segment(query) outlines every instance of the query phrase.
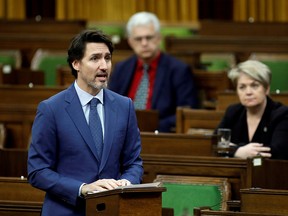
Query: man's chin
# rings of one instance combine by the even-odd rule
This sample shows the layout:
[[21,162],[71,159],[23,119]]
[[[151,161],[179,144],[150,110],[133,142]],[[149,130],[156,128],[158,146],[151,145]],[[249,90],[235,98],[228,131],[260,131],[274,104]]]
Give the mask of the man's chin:
[[92,88],[100,90],[103,89],[107,88],[107,82],[99,84],[91,83],[89,84]]

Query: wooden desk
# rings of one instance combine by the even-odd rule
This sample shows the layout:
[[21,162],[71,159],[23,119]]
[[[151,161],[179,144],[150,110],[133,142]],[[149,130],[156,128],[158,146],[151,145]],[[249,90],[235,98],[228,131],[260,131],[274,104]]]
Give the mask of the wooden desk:
[[65,89],[65,87],[61,86],[57,87],[37,86],[35,86],[31,88],[25,85],[0,85],[0,104],[23,104],[38,105],[42,100],[46,99],[59,92]]
[[142,154],[171,155],[201,156],[211,156],[215,155],[214,152],[213,140],[214,142],[213,136],[205,135],[188,135],[184,134],[162,133],[157,134],[146,132],[141,132],[142,148]]
[[234,53],[236,57],[236,62],[240,62],[246,60],[252,52],[280,53],[288,53],[288,37],[258,37],[236,36],[200,36],[193,36],[184,38],[168,37],[165,38],[166,50],[169,53],[173,54],[182,53],[183,56],[186,53],[191,55],[192,52],[195,55],[206,52],[215,53]]
[[0,47],[3,49],[17,49],[21,51],[22,63],[21,67],[31,67],[31,61],[37,49],[41,48],[44,49],[58,50],[67,49],[71,40],[76,34],[68,34],[70,33],[62,34],[53,34],[55,35],[50,34],[46,35],[42,34],[30,34],[26,32],[22,34],[15,34],[10,33],[4,34],[0,34]]
[[22,67],[30,67],[31,60],[35,52],[38,48],[47,49],[67,49],[69,45],[71,39],[78,33],[86,28],[86,21],[84,20],[63,21],[47,20],[42,20],[38,22],[34,20],[1,20],[0,23],[1,34],[0,35],[0,45],[1,49],[15,49],[21,51],[22,61]]
[[240,211],[242,212],[232,211],[215,211],[211,210],[206,207],[207,208],[202,209],[200,208],[194,209],[194,216],[285,216],[287,215],[278,214],[264,213],[246,212]]
[[208,133],[213,134],[213,131],[216,129],[224,115],[224,111],[220,110],[195,109],[178,107],[177,109],[176,116],[176,132],[186,134],[190,133],[191,129],[196,131],[195,132],[199,131],[199,134],[203,129],[203,134]]
[[21,148],[26,149],[30,140],[31,128],[33,122],[36,114],[37,105],[43,100],[46,99],[64,89],[63,87],[56,88],[52,88],[43,86],[37,86],[30,88],[27,86],[14,86],[6,85],[4,86],[0,86],[0,95],[1,99],[0,104],[0,122],[4,123],[7,132],[6,141],[6,147],[13,148]]
[[207,20],[200,21],[199,35],[222,36],[235,36],[258,37],[284,37],[288,36],[288,28],[286,24],[282,22],[252,22],[254,23],[246,22],[225,21]]
[[166,188],[160,186],[154,187],[149,187],[145,188],[143,183],[142,185],[135,185],[135,188],[130,187],[128,188],[118,189],[96,193],[95,194],[87,195],[86,200],[86,215],[89,216],[124,216],[128,216],[135,215],[137,211],[137,216],[147,216],[145,215],[154,216],[162,216],[162,192],[166,191]]
[[225,71],[213,71],[213,72],[202,70],[197,69],[193,69],[194,79],[195,79],[195,83],[197,86],[198,94],[201,102],[200,107],[205,108],[215,109],[217,97],[218,92],[224,91],[226,90],[233,89],[230,81],[227,76],[227,72]]
[[[262,186],[268,189],[272,189],[276,185],[282,189],[288,189],[288,181],[283,181],[276,178],[273,185],[269,184],[265,185],[273,175],[278,176],[282,175],[282,179],[287,179],[288,173],[287,171],[288,167],[288,161],[277,161],[282,164],[281,167],[287,167],[283,172],[279,168],[279,164],[273,163],[273,160],[266,159],[266,163],[263,163],[262,169],[265,169],[270,166],[271,173],[265,176],[261,176],[253,175],[253,170],[255,167],[252,160],[246,160],[234,158],[228,158],[196,156],[163,155],[141,154],[143,160],[144,170],[143,183],[149,183],[153,182],[157,175],[176,175],[210,177],[224,178],[228,178],[231,185],[231,200],[240,200],[240,189],[258,187],[260,181]],[[0,176],[12,177],[19,176],[27,177],[27,150],[15,149],[0,149]]]
[[252,188],[250,189],[242,189],[240,190],[241,196],[241,211],[251,212],[256,213],[264,213],[279,214],[288,215],[288,190],[282,190],[262,189]]
[[36,21],[35,19],[21,20],[5,20],[1,19],[0,24],[1,34],[13,33],[20,34],[24,33],[39,34],[47,35],[48,34],[68,34],[66,33],[76,34],[85,29],[86,27],[86,21],[84,20],[63,20],[59,21],[55,20],[44,19],[40,21]]
[[[31,131],[31,129],[36,113],[37,106],[40,102],[65,89],[66,87],[62,86],[56,87],[36,86],[32,88],[25,86],[20,85],[18,86],[6,85],[2,85],[0,88],[0,95],[1,99],[0,104],[0,122],[4,123],[7,132],[6,141],[6,147],[11,148],[19,148],[26,149],[29,143]],[[152,110],[140,111],[136,111],[138,125],[141,131],[155,131],[158,126],[158,112]]]
[[15,178],[10,178],[0,177],[0,215],[15,216],[35,216],[40,214],[45,193],[44,192],[33,187],[27,182],[27,179]]
[[154,110],[135,110],[137,119],[138,125],[140,132],[153,132],[156,130],[157,130],[159,123],[159,115],[158,111]]
[[36,85],[44,85],[44,72],[40,70],[32,70],[29,68],[24,68],[14,69],[12,68],[10,73],[5,73],[3,72],[3,68],[1,68],[0,71],[0,84],[19,85],[33,86]]
[[31,186],[28,182],[26,178],[21,179],[20,177],[0,177],[0,200],[13,201],[22,201],[39,202],[43,202],[45,194],[46,193],[42,191]]
[[143,154],[142,158],[144,162],[144,171],[143,182],[150,182],[154,180],[157,175],[175,175],[211,177],[224,178],[228,178],[231,185],[232,194],[231,197],[233,199],[240,199],[240,188],[247,188],[247,162],[248,161],[234,158],[201,157],[199,156],[188,156],[166,155],[155,155]]

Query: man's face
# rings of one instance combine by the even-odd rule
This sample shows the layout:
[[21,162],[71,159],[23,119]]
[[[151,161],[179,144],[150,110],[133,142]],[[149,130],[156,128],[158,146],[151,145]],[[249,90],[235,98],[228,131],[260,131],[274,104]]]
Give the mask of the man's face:
[[156,32],[153,25],[152,24],[150,25],[133,27],[132,31],[128,39],[128,41],[135,53],[139,58],[145,61],[147,61],[151,60],[156,57],[159,51],[160,47],[161,38],[160,34]]
[[84,55],[82,59],[74,61],[73,64],[74,69],[78,71],[77,83],[81,89],[95,96],[102,88],[107,88],[108,78],[111,72],[112,63],[111,62],[111,54],[106,44],[102,43],[87,43]]

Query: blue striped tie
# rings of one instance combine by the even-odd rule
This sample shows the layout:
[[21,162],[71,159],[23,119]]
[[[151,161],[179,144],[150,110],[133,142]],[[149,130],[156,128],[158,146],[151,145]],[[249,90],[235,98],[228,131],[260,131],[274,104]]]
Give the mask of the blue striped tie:
[[97,159],[101,160],[102,153],[103,149],[103,135],[101,123],[97,110],[97,105],[100,101],[96,98],[93,98],[90,102],[90,106],[89,121],[89,125],[92,135],[94,141],[96,146],[97,154],[99,158]]
[[139,85],[135,96],[134,103],[135,109],[142,109],[140,110],[146,109],[146,107],[148,96],[149,80],[149,76],[148,72],[149,68],[149,65],[145,64],[143,64],[143,73],[141,81]]

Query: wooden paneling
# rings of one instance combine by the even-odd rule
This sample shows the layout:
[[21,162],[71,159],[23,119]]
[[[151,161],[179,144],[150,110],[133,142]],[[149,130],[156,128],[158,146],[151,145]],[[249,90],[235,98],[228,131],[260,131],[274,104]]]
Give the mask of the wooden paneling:
[[23,21],[17,20],[1,20],[0,23],[1,34],[0,35],[0,47],[7,50],[12,49],[21,51],[22,59],[22,67],[30,67],[31,60],[36,50],[40,48],[45,49],[62,49],[67,50],[67,49],[72,38],[78,33],[86,28],[86,21],[81,20],[65,21],[45,20],[38,22],[34,20],[27,20]]
[[158,134],[146,132],[141,132],[142,150],[142,154],[148,154],[171,155],[175,155],[198,156],[211,156],[215,155],[214,150],[214,142],[213,136],[196,134],[198,135],[175,134],[171,133],[160,133]]
[[1,99],[0,106],[0,122],[4,124],[7,132],[6,141],[5,147],[14,148],[22,148],[26,149],[29,143],[32,125],[36,114],[36,109],[38,104],[43,100],[48,98],[64,89],[63,87],[56,88],[52,88],[41,86],[36,86],[32,88],[25,86],[17,85],[19,86],[11,86],[7,85],[5,86],[1,85],[0,88],[0,95]]
[[[255,168],[253,159],[246,160],[235,158],[208,157],[200,156],[186,156],[174,154],[175,155],[151,154],[140,154],[143,160],[144,170],[143,183],[148,183],[153,182],[157,175],[179,175],[190,176],[215,177],[228,178],[231,185],[232,193],[232,200],[240,200],[240,189],[255,187],[261,184],[261,186],[268,189],[272,189],[276,185],[284,190],[288,190],[288,181],[283,181],[278,178],[274,180],[274,185],[266,184],[273,175],[278,176],[282,175],[282,178],[287,179],[288,173],[286,169],[282,171],[279,167],[288,167],[288,161],[279,160],[277,164],[273,163],[273,160],[265,159],[261,169],[265,169],[268,165],[270,171],[269,175],[261,176],[252,174]],[[0,149],[0,176],[27,176],[27,150],[5,149]],[[177,143],[171,148],[173,149],[177,149]]]
[[41,35],[45,35],[66,34],[74,34],[78,33],[86,27],[86,21],[82,20],[64,21],[58,21],[47,19],[46,19],[39,21],[34,20],[30,19],[32,20],[1,20],[0,23],[1,34],[9,34],[14,33],[18,34],[25,33]]
[[165,38],[166,51],[171,54],[177,56],[179,52],[183,56],[191,56],[192,54],[195,56],[200,56],[201,53],[230,53],[235,55],[236,64],[237,63],[247,60],[252,52],[273,53],[287,53],[288,47],[288,37],[269,37],[259,37],[237,36],[205,36],[197,35],[199,36],[177,38],[169,36]]
[[11,216],[35,216],[40,214],[45,193],[42,191],[33,187],[28,183],[26,178],[14,177],[6,178],[8,177],[0,177],[0,215]]
[[196,131],[195,132],[200,129],[199,134],[203,128],[203,134],[205,134],[209,129],[211,134],[217,127],[221,120],[224,115],[224,111],[214,110],[198,109],[184,108],[178,107],[177,109],[176,122],[176,132],[179,133],[189,133],[189,130],[193,129]]
[[3,67],[2,69],[0,65],[0,84],[22,85],[28,85],[32,87],[35,85],[44,85],[44,72],[40,70],[32,70],[29,68],[19,68],[17,69],[11,68],[11,71],[8,73],[4,73],[3,71]]
[[255,213],[263,213],[278,214],[287,215],[288,213],[288,209],[287,205],[288,201],[288,190],[276,190],[256,188],[253,188],[249,189],[244,189],[240,190],[241,196],[241,211]]
[[[65,89],[66,87],[63,86],[59,87],[54,87],[36,86],[32,88],[27,86],[17,85],[19,86],[2,85],[0,88],[0,95],[1,99],[0,104],[0,122],[3,123],[6,129],[6,142],[4,146],[8,148],[19,148],[26,149],[30,142],[31,134],[31,129],[36,113],[37,105],[42,101],[52,96]],[[153,131],[153,132],[157,129],[159,120],[158,117],[158,112],[153,110],[145,110],[147,111],[136,110],[136,114],[140,131]]]
[[235,36],[240,37],[238,36],[253,37],[288,37],[288,27],[286,23],[280,22],[257,22],[253,23],[245,22],[221,21],[213,20],[207,21],[209,20],[204,20],[200,22],[199,35],[206,36]]

